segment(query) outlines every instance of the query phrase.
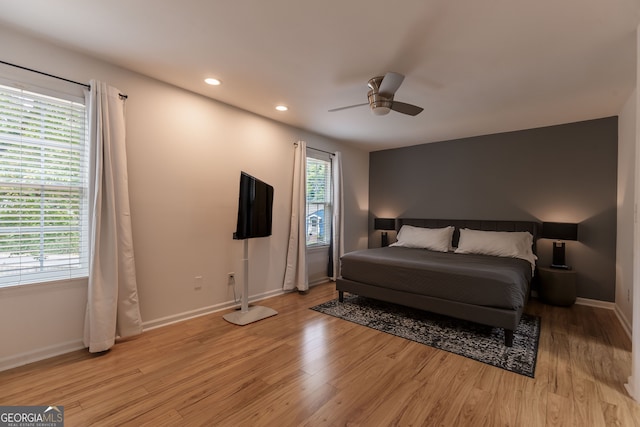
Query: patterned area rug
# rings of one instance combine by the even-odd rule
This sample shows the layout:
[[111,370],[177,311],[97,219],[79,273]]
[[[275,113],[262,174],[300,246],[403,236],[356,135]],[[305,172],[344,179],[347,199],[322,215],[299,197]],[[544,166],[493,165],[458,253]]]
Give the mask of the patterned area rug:
[[456,319],[406,307],[353,295],[345,295],[343,303],[333,300],[310,308],[311,309],[400,337],[453,353],[513,372],[533,378],[536,364],[540,331],[540,317],[524,314],[518,327],[514,334],[513,347],[505,347],[504,342],[504,333],[502,329]]

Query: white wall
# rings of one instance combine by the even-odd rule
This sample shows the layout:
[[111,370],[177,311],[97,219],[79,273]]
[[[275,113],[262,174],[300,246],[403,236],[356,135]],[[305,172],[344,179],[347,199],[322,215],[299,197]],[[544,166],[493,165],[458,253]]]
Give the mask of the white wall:
[[[275,187],[273,237],[250,240],[250,296],[254,298],[276,294],[281,291],[288,237],[294,142],[303,138],[310,147],[343,152],[345,216],[345,247],[347,251],[366,247],[368,199],[368,154],[342,143],[272,121],[95,59],[0,27],[3,49],[2,60],[83,82],[95,79],[107,82],[127,94],[126,111],[131,210],[141,312],[146,328],[230,305],[233,297],[232,289],[227,285],[227,273],[234,271],[240,284],[242,243],[231,239],[235,226],[239,175],[242,169]],[[81,347],[81,335],[86,296],[86,281],[0,289],[0,369]],[[202,276],[202,290],[194,290],[194,276]]]
[[632,228],[634,236],[633,253],[633,283],[631,300],[632,310],[632,331],[636,331],[632,335],[632,362],[631,373],[625,386],[626,390],[636,401],[640,402],[640,284],[640,233],[638,211],[638,200],[640,200],[640,162],[640,92],[639,88],[640,84],[640,24],[636,32],[635,60],[636,66],[635,110],[635,119],[631,113],[625,119],[635,121],[635,145],[636,149],[635,154],[635,174],[634,223]]
[[631,331],[633,284],[633,271],[634,221],[636,157],[636,106],[637,88],[628,99],[619,115],[618,124],[618,160],[617,217],[616,262],[616,280],[615,299],[616,309],[629,333]]

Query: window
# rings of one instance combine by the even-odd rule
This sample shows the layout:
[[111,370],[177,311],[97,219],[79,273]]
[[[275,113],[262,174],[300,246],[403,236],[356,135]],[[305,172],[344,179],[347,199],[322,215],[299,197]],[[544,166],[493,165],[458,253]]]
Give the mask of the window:
[[331,202],[332,198],[331,179],[331,160],[328,154],[312,152],[308,152],[306,162],[306,228],[307,232],[306,239],[307,246],[325,246],[329,245],[331,236],[331,221],[332,217]]
[[88,187],[87,154],[88,148],[84,99],[63,95],[56,97],[28,91],[0,84],[0,286],[13,285],[88,276]]

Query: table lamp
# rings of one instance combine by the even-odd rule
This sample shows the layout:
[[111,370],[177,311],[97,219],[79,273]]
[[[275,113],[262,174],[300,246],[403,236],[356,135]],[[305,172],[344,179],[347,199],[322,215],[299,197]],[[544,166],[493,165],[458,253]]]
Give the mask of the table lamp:
[[388,246],[388,234],[386,230],[395,230],[395,218],[374,218],[374,230],[384,230],[381,235],[381,247]]
[[565,240],[578,240],[578,224],[569,223],[543,222],[541,237],[555,240],[553,243],[553,255],[551,268],[556,268],[568,270],[572,268],[566,264],[565,253]]

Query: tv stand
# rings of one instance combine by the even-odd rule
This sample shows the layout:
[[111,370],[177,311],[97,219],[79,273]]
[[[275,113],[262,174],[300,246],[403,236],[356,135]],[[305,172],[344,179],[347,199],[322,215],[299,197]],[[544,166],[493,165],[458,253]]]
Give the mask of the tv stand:
[[249,307],[248,300],[249,296],[249,270],[248,239],[244,239],[243,245],[244,243],[243,267],[244,271],[243,284],[243,291],[241,299],[241,306],[240,310],[225,314],[223,318],[227,321],[234,324],[243,326],[278,314],[277,311],[265,306],[253,306]]

